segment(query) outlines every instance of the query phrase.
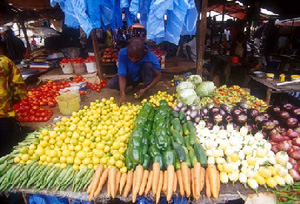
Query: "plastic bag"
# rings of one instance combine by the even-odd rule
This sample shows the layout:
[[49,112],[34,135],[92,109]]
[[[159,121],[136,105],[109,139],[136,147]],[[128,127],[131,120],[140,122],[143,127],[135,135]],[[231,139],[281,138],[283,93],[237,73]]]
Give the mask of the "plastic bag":
[[[173,196],[171,202],[169,204],[187,204],[188,202],[186,198],[187,197],[181,197]],[[166,201],[166,197],[164,197],[160,202],[160,204],[168,204],[167,200]]]
[[137,199],[136,204],[152,204],[154,203],[150,201],[143,197],[137,197]]
[[76,200],[74,200],[69,204],[93,204],[93,202],[84,201],[78,200],[74,199]]
[[49,196],[34,194],[35,195],[30,195],[28,199],[28,203],[31,204],[68,204],[68,200],[67,198],[63,198],[59,197]]

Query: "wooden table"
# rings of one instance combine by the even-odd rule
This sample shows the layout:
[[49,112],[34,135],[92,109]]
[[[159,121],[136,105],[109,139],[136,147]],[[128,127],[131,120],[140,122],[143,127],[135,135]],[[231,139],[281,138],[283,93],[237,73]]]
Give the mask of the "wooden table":
[[266,100],[267,104],[271,103],[270,102],[272,92],[273,93],[285,93],[296,92],[300,92],[300,83],[296,83],[288,84],[280,86],[276,86],[278,85],[276,84],[281,82],[277,79],[272,80],[274,81],[269,81],[264,78],[254,76],[250,75],[250,78],[259,83],[267,87]]

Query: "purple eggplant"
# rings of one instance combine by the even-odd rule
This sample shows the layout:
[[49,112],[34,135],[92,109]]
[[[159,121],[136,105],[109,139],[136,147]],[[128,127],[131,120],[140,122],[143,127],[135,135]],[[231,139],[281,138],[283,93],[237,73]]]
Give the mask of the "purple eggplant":
[[207,122],[206,125],[207,128],[211,130],[213,128],[214,124],[210,122]]
[[271,117],[269,113],[263,112],[265,113],[261,113],[265,118],[269,119]]
[[262,131],[263,137],[265,139],[267,139],[269,134],[269,132],[267,131]]
[[235,123],[233,123],[233,128],[236,130],[240,130],[241,126]]
[[205,108],[200,111],[204,114],[202,115],[208,115],[209,113],[208,109],[206,108]]
[[220,109],[224,110],[226,113],[230,113],[230,108],[226,105],[224,104],[220,104]]
[[271,109],[275,114],[279,114],[281,110],[282,109],[278,106],[273,106]]
[[286,110],[288,111],[292,111],[293,108],[294,110],[294,106],[293,105],[289,103],[285,103],[282,107]]
[[247,118],[248,118],[246,114],[241,114],[236,116],[236,120],[238,123],[245,124],[247,122]]
[[289,128],[293,128],[297,127],[298,123],[298,119],[297,118],[289,117],[291,118],[287,118],[285,122],[286,122],[286,123]]
[[205,114],[202,118],[204,121],[209,122],[210,120],[210,116],[206,115]]
[[[287,129],[279,125],[277,126],[276,126],[275,130],[280,133],[286,132],[287,130]],[[300,132],[300,129],[299,130]]]
[[246,103],[240,102],[236,104],[238,105],[238,106],[243,109],[248,109],[248,105]]
[[216,107],[212,107],[214,108],[210,109],[210,112],[213,116],[215,113],[219,113],[220,109]]
[[259,111],[257,109],[251,108],[247,110],[247,113],[248,117],[253,119],[257,116],[259,115]]
[[211,109],[215,106],[214,105],[210,103],[207,103],[206,108],[210,110]]
[[255,122],[257,123],[261,123],[268,120],[264,115],[261,114],[255,117]]
[[292,114],[293,113],[295,117],[300,117],[300,108],[296,108],[292,110]]
[[290,117],[290,115],[287,111],[283,110],[281,112],[280,110],[279,117],[282,119],[286,119]]
[[242,109],[238,107],[236,107],[232,109],[232,115],[237,116],[241,114],[242,113]]
[[223,117],[227,115],[227,113],[222,109],[220,109],[219,112]]
[[215,113],[213,116],[213,120],[215,124],[218,124],[223,121],[223,116],[219,113]]
[[228,121],[228,123],[232,121],[233,121],[233,117],[230,115],[226,115],[228,116],[224,116],[226,117],[224,118],[227,123]]
[[277,119],[273,119],[272,121],[275,125],[276,126],[280,125],[280,123]]
[[262,128],[265,130],[271,131],[272,130],[275,128],[275,125],[273,121],[269,120],[268,121],[264,121],[262,124]]

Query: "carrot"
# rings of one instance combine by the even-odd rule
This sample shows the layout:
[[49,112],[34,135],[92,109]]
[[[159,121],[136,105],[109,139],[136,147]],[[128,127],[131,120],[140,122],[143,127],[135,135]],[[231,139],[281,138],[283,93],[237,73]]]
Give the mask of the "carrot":
[[152,190],[153,194],[156,195],[157,188],[159,180],[160,168],[160,164],[158,163],[153,163],[153,167],[152,165],[153,171],[153,175]]
[[200,193],[202,191],[204,186],[205,180],[205,169],[202,167],[200,167]]
[[141,196],[143,195],[147,182],[148,177],[149,175],[149,171],[148,170],[144,170],[143,177],[143,178],[140,189],[138,195]]
[[140,188],[143,177],[143,167],[142,165],[138,165],[135,170],[136,173],[135,178],[136,182],[135,180],[135,185],[133,187],[132,198],[132,202],[134,203],[136,202],[136,198]]
[[110,180],[108,176],[107,189],[107,196],[110,197],[111,197],[111,192],[110,181],[108,180]]
[[173,187],[173,192],[176,193],[177,189],[177,183],[178,185],[176,172],[174,172],[174,176]]
[[163,184],[163,179],[164,175],[163,171],[160,171],[159,174],[159,182],[157,186],[156,199],[156,203],[159,203],[161,192],[161,191]]
[[94,177],[95,177],[95,173],[92,180],[92,181],[89,185],[87,190],[87,194],[90,194],[92,189]]
[[184,188],[183,183],[182,174],[181,170],[178,170],[176,171],[178,183],[179,185],[180,194],[183,198],[184,194]]
[[164,171],[164,177],[162,191],[165,195],[167,195],[168,185],[168,178],[167,171]]
[[100,181],[101,175],[102,174],[104,170],[104,166],[103,164],[99,164],[97,167],[95,174],[94,172],[94,177],[92,183],[93,184],[91,188],[90,196],[93,197],[94,193],[95,192]]
[[194,177],[195,179],[194,172],[194,168],[192,168],[190,169],[191,175],[191,184],[192,194],[193,198],[196,198],[195,187],[195,181]]
[[183,182],[184,189],[186,193],[186,197],[190,197],[191,193],[190,184],[190,177],[189,172],[190,174],[188,166],[186,162],[182,162],[181,165],[182,178]]
[[207,171],[209,170],[206,170],[205,175],[205,179],[206,193],[206,197],[209,198],[211,197],[211,192],[210,181],[208,176],[208,172]]
[[193,181],[194,179],[195,196],[194,198],[197,200],[200,198],[201,186],[201,178],[200,180],[201,174],[201,164],[198,162],[197,161],[194,165],[194,176]]
[[109,180],[108,178],[109,185],[109,189],[110,195],[113,197],[111,198],[115,198],[116,196],[116,183],[117,171],[115,166],[111,166],[113,167],[110,167],[109,172]]
[[100,181],[96,190],[93,195],[93,197],[98,197],[96,196],[100,195],[102,189],[107,180],[108,176],[108,169],[105,169],[101,176]]
[[127,173],[122,173],[122,175],[120,181],[120,188],[119,186],[120,195],[122,195],[122,192],[124,187],[126,183],[127,175]]
[[152,186],[153,175],[153,171],[151,171],[149,175],[147,185],[145,191],[145,195],[147,195],[149,193]]
[[207,168],[209,181],[210,181],[211,189],[212,196],[216,199],[218,198],[219,192],[219,187],[217,186],[221,185],[217,183],[219,182],[218,175],[219,173],[218,172],[215,165],[213,164],[209,164]]
[[119,187],[121,176],[121,172],[119,171],[117,171],[116,178],[116,190],[115,194],[117,195],[117,194]]
[[216,168],[217,182],[217,191],[219,195],[220,189],[220,174],[217,170]]
[[167,168],[167,201],[169,202],[171,200],[173,192],[173,188],[174,178],[175,170],[173,165],[168,165]]
[[127,178],[127,180],[125,188],[123,194],[124,197],[127,197],[131,189],[133,180],[133,171],[128,171]]

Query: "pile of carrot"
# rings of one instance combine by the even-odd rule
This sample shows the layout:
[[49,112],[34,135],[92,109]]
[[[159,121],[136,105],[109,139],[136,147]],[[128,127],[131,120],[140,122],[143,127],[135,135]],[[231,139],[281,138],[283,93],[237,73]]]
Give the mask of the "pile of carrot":
[[120,173],[114,166],[104,170],[104,165],[99,164],[92,180],[88,188],[87,192],[89,196],[89,201],[100,195],[104,185],[107,181],[107,193],[109,197],[115,198],[118,194],[127,197],[132,192],[132,203],[136,201],[137,196],[148,195],[151,189],[156,198],[156,203],[158,203],[162,192],[166,195],[168,201],[170,201],[173,193],[177,192],[177,186],[179,186],[179,195],[188,197],[192,196],[196,200],[200,199],[200,194],[205,185],[206,196],[209,198],[211,197],[218,199],[220,188],[220,178],[219,173],[215,165],[209,163],[206,169],[202,167],[200,163],[196,162],[192,168],[189,168],[186,162],[181,162],[181,169],[175,171],[174,166],[169,164],[166,171],[161,171],[159,163],[153,163],[152,170],[150,171],[143,169],[142,165],[138,165],[134,171],[129,171],[126,173]]

